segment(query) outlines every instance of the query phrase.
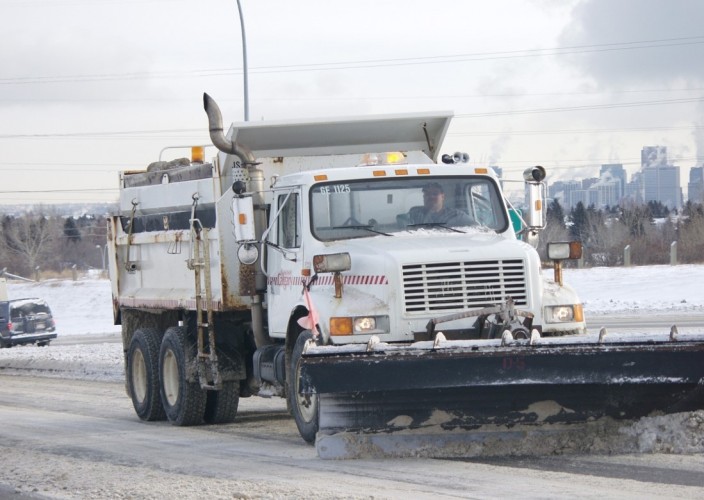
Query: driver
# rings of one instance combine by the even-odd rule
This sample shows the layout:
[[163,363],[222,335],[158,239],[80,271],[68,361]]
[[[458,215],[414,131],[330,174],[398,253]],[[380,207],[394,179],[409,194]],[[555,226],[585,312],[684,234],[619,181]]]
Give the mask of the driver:
[[464,212],[458,209],[445,207],[445,197],[444,190],[441,184],[437,182],[432,182],[422,188],[424,205],[421,210],[410,210],[409,215],[411,224],[443,224],[451,226],[464,226],[473,224],[471,218]]

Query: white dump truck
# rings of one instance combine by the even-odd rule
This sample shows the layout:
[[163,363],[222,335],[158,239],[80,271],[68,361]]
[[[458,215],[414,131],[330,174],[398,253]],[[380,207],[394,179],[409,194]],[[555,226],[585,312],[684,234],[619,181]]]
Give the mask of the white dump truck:
[[[153,163],[146,171],[121,173],[119,212],[109,220],[110,268],[115,322],[122,325],[127,391],[142,420],[168,420],[177,425],[233,422],[240,396],[286,396],[303,439],[313,441],[319,428],[320,409],[314,391],[303,391],[299,377],[308,346],[368,346],[376,342],[407,347],[428,342],[497,342],[500,338],[523,339],[585,333],[581,301],[556,270],[554,279],[544,279],[537,251],[527,242],[544,226],[544,169],[532,166],[524,172],[529,200],[520,239],[516,234],[499,178],[491,168],[468,166],[466,154],[439,155],[452,113],[417,114],[296,122],[250,122],[234,124],[225,134],[217,105],[205,94],[211,139],[220,151],[212,162],[205,162],[200,147],[192,160]],[[575,242],[551,245],[550,254],[555,261],[579,257],[581,249]]]

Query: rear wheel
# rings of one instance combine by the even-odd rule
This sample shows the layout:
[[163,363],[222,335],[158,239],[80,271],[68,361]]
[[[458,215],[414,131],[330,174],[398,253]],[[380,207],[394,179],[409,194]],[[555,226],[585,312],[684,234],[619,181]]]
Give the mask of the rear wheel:
[[159,385],[159,350],[158,333],[155,329],[146,328],[137,330],[133,336],[128,349],[126,374],[129,391],[135,410],[140,419],[147,421],[165,420],[166,416],[162,404]]
[[170,327],[166,332],[162,341],[159,356],[159,364],[161,384],[160,391],[166,415],[169,421],[175,425],[182,426],[196,425],[202,423],[206,404],[206,394],[197,382],[188,382],[187,377],[187,364],[195,358],[195,351],[188,341],[185,330],[180,327]]
[[209,424],[222,424],[234,422],[237,413],[239,398],[239,392],[240,386],[239,381],[233,381],[231,382],[224,382],[220,391],[207,391],[207,399],[204,417],[204,421]]
[[299,368],[303,349],[307,340],[312,339],[313,335],[311,331],[307,330],[300,334],[296,341],[291,358],[290,370],[288,374],[287,389],[290,407],[300,434],[306,442],[313,443],[317,432],[319,428],[319,408],[317,395],[305,395],[299,394]]

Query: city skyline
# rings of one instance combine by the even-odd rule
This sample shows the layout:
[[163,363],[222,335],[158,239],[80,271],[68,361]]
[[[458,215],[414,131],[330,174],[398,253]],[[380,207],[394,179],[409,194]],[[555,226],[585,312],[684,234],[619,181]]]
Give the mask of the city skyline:
[[655,146],[644,146],[641,150],[641,162],[640,169],[632,174],[629,181],[627,172],[623,165],[618,163],[602,164],[599,173],[599,177],[590,177],[579,179],[548,181],[548,192],[551,199],[559,199],[562,205],[571,208],[580,202],[586,206],[593,205],[599,208],[610,207],[627,203],[646,204],[651,201],[656,201],[671,209],[681,209],[688,200],[694,203],[704,203],[704,166],[690,166],[686,192],[682,187],[682,180],[687,176],[681,176],[681,167],[672,163],[668,158],[666,146]]

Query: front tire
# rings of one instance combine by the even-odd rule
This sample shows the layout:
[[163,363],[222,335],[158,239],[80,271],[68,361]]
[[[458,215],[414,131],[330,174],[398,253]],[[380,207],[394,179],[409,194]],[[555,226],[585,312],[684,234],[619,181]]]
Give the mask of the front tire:
[[166,416],[162,404],[159,381],[159,335],[155,329],[145,328],[136,331],[131,340],[128,351],[126,372],[129,391],[135,411],[141,420],[150,421],[164,420]]
[[288,398],[289,404],[301,437],[308,443],[313,443],[319,428],[319,407],[317,395],[305,395],[299,394],[299,368],[303,349],[307,340],[313,339],[313,335],[310,330],[306,330],[299,335],[294,346],[291,357],[290,370],[288,374],[287,387]]
[[162,341],[159,355],[160,393],[167,419],[173,424],[179,426],[188,426],[202,423],[206,405],[206,394],[197,382],[189,382],[187,378],[187,367],[195,358],[194,350],[189,342],[184,328],[178,327],[169,327],[166,332]]

